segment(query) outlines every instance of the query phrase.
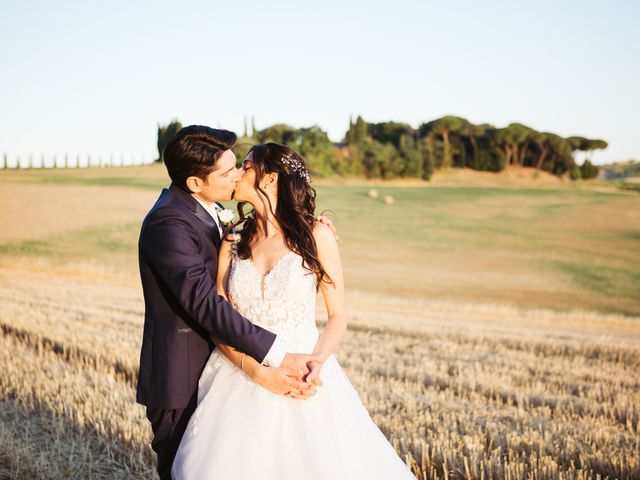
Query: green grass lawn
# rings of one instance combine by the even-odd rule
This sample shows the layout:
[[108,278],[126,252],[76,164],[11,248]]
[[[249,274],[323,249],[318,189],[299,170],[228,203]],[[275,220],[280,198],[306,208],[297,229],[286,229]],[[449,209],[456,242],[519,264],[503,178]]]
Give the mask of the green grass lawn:
[[[640,315],[640,195],[634,192],[563,188],[526,188],[403,186],[353,186],[322,183],[318,187],[318,213],[328,210],[339,230],[347,283],[350,289],[433,300],[515,304],[530,308],[587,309]],[[49,238],[0,245],[0,256],[48,257],[60,263],[83,260],[107,264],[136,275],[136,246],[139,224],[145,212],[141,209],[140,217],[124,224],[69,231]],[[0,187],[7,182],[29,185],[84,185],[102,189],[121,187],[158,191],[168,183],[163,168],[154,166],[115,169],[0,171]],[[386,205],[382,199],[386,194],[394,197],[393,205]],[[372,187],[380,193],[375,200],[367,194]]]

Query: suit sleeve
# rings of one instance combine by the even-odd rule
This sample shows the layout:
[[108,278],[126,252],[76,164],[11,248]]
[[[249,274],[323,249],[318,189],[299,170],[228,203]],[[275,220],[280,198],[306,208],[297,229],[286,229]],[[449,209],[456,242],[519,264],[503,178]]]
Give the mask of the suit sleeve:
[[197,236],[193,229],[179,214],[169,212],[165,209],[161,218],[149,218],[141,233],[140,242],[140,251],[187,314],[203,329],[224,342],[251,356],[260,362],[264,361],[276,339],[275,334],[252,323],[236,312],[230,304],[216,293],[216,287],[198,250]]

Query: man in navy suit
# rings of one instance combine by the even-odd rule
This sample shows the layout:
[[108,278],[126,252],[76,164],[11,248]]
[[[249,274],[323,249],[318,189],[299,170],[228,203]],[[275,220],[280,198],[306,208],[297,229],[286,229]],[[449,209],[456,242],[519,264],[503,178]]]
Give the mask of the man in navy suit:
[[269,366],[277,369],[279,381],[292,389],[304,389],[310,387],[301,380],[309,370],[306,364],[314,358],[309,355],[287,353],[285,346],[275,334],[253,324],[236,312],[226,300],[216,294],[216,280],[221,229],[215,210],[211,208],[214,202],[231,199],[239,176],[235,156],[231,150],[237,138],[233,132],[201,126],[190,126],[182,129],[172,137],[164,151],[164,161],[172,181],[171,186],[163,191],[143,222],[139,242],[139,265],[145,301],[145,319],[136,400],[147,407],[147,415],[153,430],[152,447],[157,455],[159,476],[169,480],[172,462],[189,419],[196,407],[198,380],[214,345],[210,337],[215,337]]

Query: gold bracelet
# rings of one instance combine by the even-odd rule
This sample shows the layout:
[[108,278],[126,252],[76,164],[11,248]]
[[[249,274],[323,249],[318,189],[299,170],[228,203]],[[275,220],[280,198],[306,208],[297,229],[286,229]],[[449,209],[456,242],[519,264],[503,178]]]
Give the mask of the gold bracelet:
[[240,364],[241,371],[244,373],[243,364],[244,358],[246,355],[244,352],[241,357]]

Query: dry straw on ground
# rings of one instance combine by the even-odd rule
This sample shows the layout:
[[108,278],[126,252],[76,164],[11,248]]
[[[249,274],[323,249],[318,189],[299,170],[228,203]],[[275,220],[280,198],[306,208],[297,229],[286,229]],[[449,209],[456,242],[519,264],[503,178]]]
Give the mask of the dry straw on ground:
[[[420,478],[632,479],[640,477],[640,460],[638,439],[640,394],[637,320],[618,316],[586,315],[586,329],[581,330],[580,313],[522,312],[485,306],[441,304],[353,294],[351,300],[354,320],[338,356],[375,421]],[[89,282],[86,276],[53,277],[49,272],[5,264],[0,270],[0,360],[3,366],[0,376],[0,478],[150,478],[153,468],[153,455],[149,447],[150,433],[142,408],[134,403],[134,387],[143,308],[139,289],[116,282]],[[547,324],[558,324],[557,332],[548,333]],[[598,319],[610,325],[606,336]]]

